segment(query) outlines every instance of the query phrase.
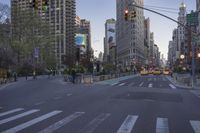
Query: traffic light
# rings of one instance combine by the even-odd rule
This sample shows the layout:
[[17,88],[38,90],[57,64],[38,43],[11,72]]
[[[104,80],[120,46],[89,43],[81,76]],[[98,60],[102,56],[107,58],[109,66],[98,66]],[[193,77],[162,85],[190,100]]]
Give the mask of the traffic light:
[[129,13],[129,12],[126,8],[124,16],[125,17],[125,21],[128,21]]
[[200,52],[197,53],[197,58],[200,59]]
[[130,12],[130,20],[133,21],[134,21],[134,20],[136,16],[136,10],[135,12],[134,10]]

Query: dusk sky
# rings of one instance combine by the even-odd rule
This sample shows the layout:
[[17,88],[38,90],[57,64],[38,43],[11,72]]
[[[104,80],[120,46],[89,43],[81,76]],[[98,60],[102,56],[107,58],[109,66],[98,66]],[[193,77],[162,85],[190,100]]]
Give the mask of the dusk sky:
[[[112,18],[116,18],[116,0],[76,0],[77,15],[84,19],[90,20],[91,21],[92,39],[92,46],[94,50],[103,51],[103,38],[105,35],[105,28],[104,26],[106,19]],[[155,38],[155,43],[159,46],[161,53],[164,53],[165,57],[167,57],[168,45],[170,39],[171,41],[172,35],[172,31],[175,27],[176,29],[177,24],[157,15],[152,13],[146,12],[145,13],[145,18],[149,17],[151,22],[151,31],[154,32]],[[162,7],[174,8],[177,9],[177,10],[172,10],[173,13],[169,13],[161,11],[157,11],[176,19],[177,19],[178,15],[178,10],[180,3],[184,1],[187,7],[187,11],[189,12],[196,9],[196,0],[144,0],[144,3],[145,7],[153,6]],[[10,0],[0,0],[0,2],[8,4],[10,4]],[[162,9],[165,10],[167,9]]]

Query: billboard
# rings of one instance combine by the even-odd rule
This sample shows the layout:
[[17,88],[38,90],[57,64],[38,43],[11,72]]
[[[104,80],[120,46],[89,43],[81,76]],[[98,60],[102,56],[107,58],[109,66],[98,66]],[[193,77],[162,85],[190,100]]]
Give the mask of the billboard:
[[110,49],[112,46],[116,46],[116,34],[115,27],[115,23],[108,23],[106,29],[107,29],[106,33],[107,31],[107,38],[106,36],[107,40],[105,41],[107,41],[107,45],[108,45]]
[[76,45],[80,45],[81,47],[81,45],[86,46],[87,35],[85,34],[76,34],[75,37],[75,43]]

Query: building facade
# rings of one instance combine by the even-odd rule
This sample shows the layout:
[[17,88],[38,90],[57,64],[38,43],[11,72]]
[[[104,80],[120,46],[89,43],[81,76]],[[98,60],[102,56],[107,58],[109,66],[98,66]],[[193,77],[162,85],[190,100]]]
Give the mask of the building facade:
[[148,68],[149,65],[149,58],[150,44],[150,19],[148,18],[144,20],[144,50],[145,64]]
[[42,5],[42,0],[36,0],[37,4],[37,9],[33,9],[33,3],[27,0],[11,0],[11,8],[12,6],[11,15],[12,29],[12,33],[15,34],[14,32],[16,28],[18,23],[17,22],[22,18],[18,18],[17,12],[13,9],[17,8],[23,10],[33,10],[37,12],[39,16],[40,16],[46,21],[50,24],[50,31],[52,36],[52,40],[51,44],[53,49],[52,48],[52,52],[55,54],[56,60],[56,70],[60,70],[75,63],[74,61],[75,55],[75,45],[74,41],[75,33],[75,19],[76,15],[75,8],[75,0],[50,0],[48,1],[47,10],[44,11]]
[[[177,52],[179,52],[177,56],[181,57],[180,56],[181,54],[185,54],[185,47],[187,44],[185,42],[185,28],[183,26],[179,25],[178,24],[177,30],[178,36],[178,40],[177,44],[178,42]],[[178,22],[184,25],[186,25],[186,5],[183,3],[182,2],[179,8],[179,11]]]
[[[133,0],[117,0],[117,15],[116,32],[117,52],[117,54],[118,66],[120,70],[130,70],[132,65],[140,67],[141,66],[145,64],[144,49],[144,13],[142,9],[132,7]],[[129,10],[130,11],[134,10],[136,12],[136,16],[132,22],[130,21],[126,21],[124,17],[125,11],[125,10]],[[144,2],[143,0],[134,0],[135,3],[140,6],[143,6]]]

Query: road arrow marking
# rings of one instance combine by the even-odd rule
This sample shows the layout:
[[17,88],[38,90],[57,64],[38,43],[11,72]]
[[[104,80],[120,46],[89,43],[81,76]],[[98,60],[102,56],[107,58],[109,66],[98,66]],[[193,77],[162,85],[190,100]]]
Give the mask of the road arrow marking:
[[149,88],[153,88],[151,87],[153,86],[151,82],[148,86]]

